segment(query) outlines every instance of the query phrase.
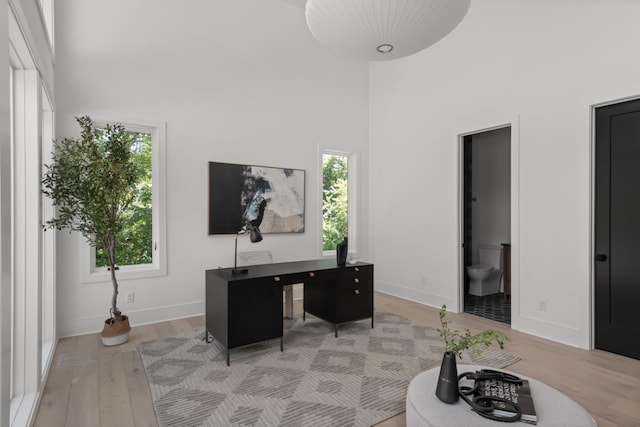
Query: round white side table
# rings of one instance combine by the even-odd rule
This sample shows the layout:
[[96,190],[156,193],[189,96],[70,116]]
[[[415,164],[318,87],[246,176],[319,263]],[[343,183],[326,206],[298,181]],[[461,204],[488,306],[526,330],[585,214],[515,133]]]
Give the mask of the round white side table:
[[[454,404],[448,404],[441,401],[436,397],[435,392],[440,366],[421,373],[412,379],[409,385],[406,400],[406,417],[407,427],[431,427],[472,426],[476,427],[491,426],[531,426],[523,422],[509,423],[502,423],[484,418],[472,411],[467,403],[461,400]],[[535,408],[538,419],[537,427],[593,427],[597,426],[592,416],[579,404],[555,389],[539,381],[517,374],[513,374],[529,381]],[[457,365],[458,373],[480,370],[489,368],[475,365]]]

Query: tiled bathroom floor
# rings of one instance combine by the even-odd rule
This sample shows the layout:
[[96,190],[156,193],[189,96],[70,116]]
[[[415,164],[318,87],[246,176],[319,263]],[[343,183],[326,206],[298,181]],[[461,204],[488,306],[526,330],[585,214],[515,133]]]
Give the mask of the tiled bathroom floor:
[[465,312],[471,314],[508,324],[511,324],[511,307],[510,298],[505,300],[503,292],[480,297],[469,294],[465,295]]

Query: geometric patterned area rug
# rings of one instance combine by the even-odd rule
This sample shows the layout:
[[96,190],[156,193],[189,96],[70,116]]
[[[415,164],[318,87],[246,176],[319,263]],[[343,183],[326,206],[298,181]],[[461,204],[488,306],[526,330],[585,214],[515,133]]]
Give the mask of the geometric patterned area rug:
[[[444,351],[444,345],[436,329],[390,313],[376,312],[372,329],[370,319],[341,325],[338,330],[338,338],[334,337],[333,326],[308,314],[305,322],[300,319],[285,319],[284,351],[280,353],[280,340],[276,339],[232,350],[231,365],[227,367],[225,351],[215,342],[206,344],[203,340],[204,332],[140,343],[139,349],[149,383],[159,427],[237,426],[371,426],[405,411],[406,392],[410,380],[420,372],[440,365]],[[493,347],[478,355],[467,353],[457,362],[503,368],[520,359]]]

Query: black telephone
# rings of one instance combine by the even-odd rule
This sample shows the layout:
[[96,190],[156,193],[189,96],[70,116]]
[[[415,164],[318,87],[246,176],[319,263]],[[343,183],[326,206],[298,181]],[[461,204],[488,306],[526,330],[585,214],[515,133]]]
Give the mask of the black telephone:
[[[479,388],[485,380],[495,380],[507,383],[522,384],[522,380],[517,376],[504,372],[487,369],[483,369],[475,372],[466,372],[458,375],[458,383],[463,379],[475,381],[473,386],[459,385],[459,395],[466,403],[470,405],[471,409],[481,416],[492,420],[504,422],[516,422],[520,420],[522,415],[522,411],[519,405],[507,399],[496,396],[486,396],[479,393]],[[502,411],[498,415],[495,411],[496,408],[493,402],[501,402],[505,405],[505,410],[514,415],[503,415],[505,411]]]

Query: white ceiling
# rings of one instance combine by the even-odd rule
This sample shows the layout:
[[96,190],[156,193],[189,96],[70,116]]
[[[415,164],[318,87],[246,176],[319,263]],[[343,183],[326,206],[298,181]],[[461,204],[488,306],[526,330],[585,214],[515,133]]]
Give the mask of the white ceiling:
[[302,8],[304,8],[305,4],[306,4],[306,0],[281,0],[281,1],[298,6]]
[[308,30],[304,15],[304,0],[245,0],[241,2],[234,0],[190,0],[190,8],[178,2],[164,2],[159,7],[155,0],[113,0],[106,2],[95,0],[65,0],[57,12],[65,17],[60,21],[73,22],[73,27],[59,33],[57,42],[76,55],[80,55],[89,60],[99,58],[98,63],[112,59],[126,57],[133,61],[151,62],[180,61],[184,66],[195,67],[208,64],[212,58],[243,59],[252,57],[252,61],[288,61],[312,52],[322,55],[333,55],[316,41]]

